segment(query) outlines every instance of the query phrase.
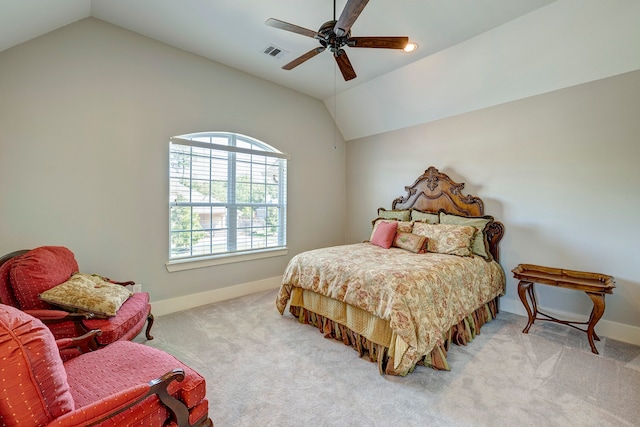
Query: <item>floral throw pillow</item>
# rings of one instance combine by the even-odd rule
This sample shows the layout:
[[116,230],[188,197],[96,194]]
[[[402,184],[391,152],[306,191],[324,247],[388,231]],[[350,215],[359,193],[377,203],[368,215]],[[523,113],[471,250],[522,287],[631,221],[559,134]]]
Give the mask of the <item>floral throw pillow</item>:
[[494,220],[493,216],[471,217],[466,217],[440,212],[440,223],[444,224],[467,225],[476,227],[478,231],[475,236],[472,245],[472,252],[477,255],[481,256],[488,261],[493,260],[489,247],[489,243],[486,234],[486,229]]
[[416,234],[398,231],[393,242],[392,246],[400,248],[415,253],[427,253],[427,237],[418,235]]
[[416,222],[413,228],[413,233],[423,236],[428,237],[427,251],[436,253],[463,256],[471,256],[471,246],[477,229],[472,226],[468,226],[441,224],[431,224]]
[[40,294],[40,299],[46,302],[63,308],[67,310],[74,311],[88,312],[100,317],[108,317],[115,316],[118,310],[125,301],[133,294],[129,289],[122,285],[114,284],[104,280],[101,276],[78,273],[73,275],[70,279]]

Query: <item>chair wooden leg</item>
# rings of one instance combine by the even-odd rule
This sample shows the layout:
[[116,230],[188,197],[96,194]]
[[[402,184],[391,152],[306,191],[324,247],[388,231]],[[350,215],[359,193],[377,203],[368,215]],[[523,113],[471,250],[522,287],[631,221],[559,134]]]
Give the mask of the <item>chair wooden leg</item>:
[[147,318],[147,326],[145,331],[145,335],[147,340],[151,340],[154,338],[150,333],[150,331],[153,325],[154,321],[154,317],[152,313],[149,313],[148,317]]
[[197,426],[200,427],[214,427],[214,425],[211,419],[207,415],[203,417],[205,419]]
[[175,398],[168,393],[167,387],[169,383],[175,379],[179,382],[183,381],[185,377],[183,369],[175,369],[162,377],[150,383],[152,386],[150,392],[156,394],[162,403],[170,410],[173,415],[173,419],[178,427],[213,427],[213,423],[207,414],[192,424],[189,421],[189,411],[186,405],[181,401]]

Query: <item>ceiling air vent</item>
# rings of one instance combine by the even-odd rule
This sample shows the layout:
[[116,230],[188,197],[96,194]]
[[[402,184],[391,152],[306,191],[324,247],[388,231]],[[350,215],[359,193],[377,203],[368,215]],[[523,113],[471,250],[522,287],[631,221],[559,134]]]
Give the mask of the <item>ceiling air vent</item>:
[[274,45],[269,45],[263,49],[262,52],[266,55],[279,59],[287,55],[289,52],[278,47]]

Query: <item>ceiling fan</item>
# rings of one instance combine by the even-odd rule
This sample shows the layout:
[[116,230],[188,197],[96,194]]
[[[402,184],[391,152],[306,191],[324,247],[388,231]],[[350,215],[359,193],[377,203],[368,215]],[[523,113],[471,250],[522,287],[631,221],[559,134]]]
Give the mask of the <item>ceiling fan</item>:
[[366,5],[369,0],[348,0],[338,20],[335,19],[336,13],[336,4],[334,0],[334,7],[333,20],[325,22],[317,32],[273,18],[267,20],[265,25],[310,37],[319,41],[320,45],[288,63],[281,68],[289,71],[327,49],[332,52],[345,81],[356,78],[356,74],[343,47],[398,49],[404,49],[409,41],[409,37],[352,37],[350,29]]

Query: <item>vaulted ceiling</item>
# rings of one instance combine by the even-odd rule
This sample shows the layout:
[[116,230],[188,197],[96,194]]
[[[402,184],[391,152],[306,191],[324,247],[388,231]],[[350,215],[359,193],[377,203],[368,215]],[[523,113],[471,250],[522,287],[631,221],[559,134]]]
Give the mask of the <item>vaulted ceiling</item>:
[[[335,93],[351,88],[469,39],[552,2],[546,0],[370,0],[352,27],[353,36],[407,36],[420,46],[416,52],[409,54],[397,50],[345,48],[358,77],[345,83],[328,50],[290,71],[281,70],[281,66],[318,46],[318,40],[267,26],[265,20],[275,18],[315,31],[326,21],[333,19],[334,12],[332,0],[39,0],[0,0],[0,51],[7,49],[83,18],[91,16],[309,95],[324,100]],[[274,46],[286,53],[276,59],[263,52],[268,46]],[[339,17],[346,0],[336,0],[336,13]]]
[[[640,0],[370,0],[351,28],[353,36],[407,36],[420,47],[411,55],[398,50],[345,48],[358,77],[345,83],[328,49],[292,70],[284,71],[281,66],[320,45],[313,38],[269,26],[264,21],[274,18],[314,31],[334,17],[334,1],[328,0],[0,0],[0,52],[84,18],[93,17],[322,100],[346,141],[415,125],[640,69]],[[271,45],[286,53],[273,57],[263,52]],[[340,15],[348,0],[336,0],[336,16]]]

